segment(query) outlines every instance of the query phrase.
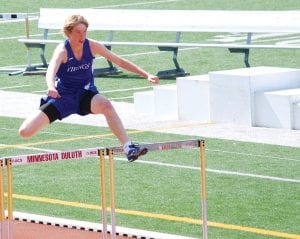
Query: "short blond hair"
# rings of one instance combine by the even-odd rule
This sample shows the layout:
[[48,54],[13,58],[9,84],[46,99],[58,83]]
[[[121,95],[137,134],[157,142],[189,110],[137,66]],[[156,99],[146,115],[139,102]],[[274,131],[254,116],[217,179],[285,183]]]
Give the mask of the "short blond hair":
[[74,27],[79,24],[84,24],[88,29],[89,24],[86,18],[81,15],[74,14],[74,15],[69,16],[65,21],[63,28],[63,31],[66,36],[70,33],[71,33]]

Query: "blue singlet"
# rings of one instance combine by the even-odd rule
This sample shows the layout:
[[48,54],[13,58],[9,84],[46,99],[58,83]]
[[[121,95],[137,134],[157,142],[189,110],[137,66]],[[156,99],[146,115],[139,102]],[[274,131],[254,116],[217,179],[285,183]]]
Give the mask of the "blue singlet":
[[70,45],[69,40],[66,40],[64,44],[67,51],[67,62],[60,65],[56,77],[56,87],[62,98],[43,97],[41,100],[41,106],[44,104],[49,102],[54,105],[56,109],[60,112],[61,119],[75,113],[83,115],[85,114],[80,111],[80,102],[83,96],[85,96],[88,91],[92,91],[94,93],[99,93],[95,85],[94,86],[93,69],[92,65],[94,57],[91,52],[88,39],[86,39],[83,45],[83,54],[81,59],[77,60],[74,55]]

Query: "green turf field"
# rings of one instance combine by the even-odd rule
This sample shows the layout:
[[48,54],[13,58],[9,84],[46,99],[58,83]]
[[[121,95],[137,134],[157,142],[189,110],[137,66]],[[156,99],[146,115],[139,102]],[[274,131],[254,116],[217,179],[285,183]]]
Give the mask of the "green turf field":
[[[208,231],[209,238],[234,239],[300,238],[300,148],[295,148],[206,138],[207,201],[209,226]],[[193,149],[158,152],[152,152],[143,158],[146,163],[138,162],[131,164],[125,163],[119,155],[115,165],[116,183],[117,224],[121,226],[156,231],[201,238],[201,207],[198,151]],[[96,157],[91,159],[15,167],[13,171],[14,179],[14,206],[17,211],[99,222],[101,217],[99,183],[99,165]],[[0,117],[0,157],[56,150],[66,150],[83,148],[117,146],[118,142],[108,128],[55,123],[31,139],[21,139],[18,135],[18,128],[23,120],[14,118]],[[299,0],[268,0],[264,1],[256,0],[208,1],[194,0],[160,1],[117,0],[111,1],[46,1],[17,1],[5,1],[1,6],[1,12],[28,12],[33,15],[38,13],[40,7],[88,7],[170,9],[220,9],[251,10],[291,10],[300,8]],[[228,53],[226,49],[196,49],[179,51],[179,61],[183,68],[192,75],[205,74],[209,71],[244,67],[242,55]],[[25,65],[27,58],[25,47],[16,40],[25,35],[24,22],[16,23],[0,23],[0,67]],[[150,85],[146,81],[127,72],[113,77],[100,77],[96,79],[96,84],[108,98],[123,101],[132,102],[133,93]],[[171,53],[158,52],[156,48],[128,47],[116,47],[112,50],[154,73],[172,67]],[[262,66],[299,67],[300,52],[291,50],[253,50],[250,55],[250,63],[254,66]],[[16,91],[43,94],[46,89],[44,77],[0,74],[0,90]],[[196,138],[190,136],[128,130],[131,138],[138,143],[151,143]],[[208,42],[215,38],[214,34],[187,34],[182,37],[196,41],[200,39]],[[34,37],[42,33],[37,27],[37,21],[30,21],[30,34]],[[146,39],[144,34],[117,34],[118,38]],[[91,33],[91,37],[100,37],[105,40],[107,36],[103,33]],[[31,56],[34,63],[39,63],[38,51]],[[51,39],[61,39],[60,33],[52,32]],[[148,38],[168,37],[150,33]],[[174,83],[174,78],[160,82],[163,84]],[[51,56],[53,46],[48,46],[47,57]],[[96,65],[104,65],[104,61],[97,58]],[[267,39],[271,41],[279,41],[283,39]],[[123,92],[115,90],[129,89]]]

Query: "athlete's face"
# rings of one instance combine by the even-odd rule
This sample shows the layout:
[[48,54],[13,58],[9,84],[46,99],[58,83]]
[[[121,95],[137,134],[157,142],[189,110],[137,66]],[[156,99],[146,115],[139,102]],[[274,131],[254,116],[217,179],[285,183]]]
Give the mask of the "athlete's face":
[[80,23],[81,24],[76,25],[71,32],[69,36],[70,41],[75,44],[83,44],[85,39],[86,39],[87,29],[85,25]]

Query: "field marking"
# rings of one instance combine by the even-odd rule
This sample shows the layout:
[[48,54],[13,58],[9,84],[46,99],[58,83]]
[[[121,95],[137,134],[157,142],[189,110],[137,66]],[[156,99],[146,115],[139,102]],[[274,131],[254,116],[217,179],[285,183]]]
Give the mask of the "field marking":
[[146,87],[141,87],[129,88],[121,89],[113,90],[101,91],[101,93],[107,93],[122,92],[137,90],[146,89],[151,89],[154,87],[150,86],[144,86]]
[[[44,152],[61,152],[58,150],[52,150],[40,148],[33,147],[29,147],[21,146],[22,147],[18,147],[18,149],[25,149],[32,150],[36,150]],[[0,144],[0,146],[6,145],[4,144]]]
[[[18,36],[6,37],[2,37],[1,36],[0,41],[3,40],[11,40],[15,39],[24,38],[27,36],[23,35],[22,36]],[[34,34],[30,35],[30,37],[34,37],[38,36],[42,37],[45,35],[41,34]],[[60,32],[56,32],[58,33],[48,33],[48,35],[62,35],[62,33]]]
[[32,86],[29,84],[25,85],[13,86],[1,87],[0,90],[14,89],[26,87]]
[[[15,147],[24,146],[34,146],[39,145],[52,144],[64,142],[78,141],[88,139],[92,139],[101,138],[109,136],[114,136],[114,134],[112,133],[105,133],[107,134],[91,135],[80,137],[76,137],[59,139],[43,141],[34,142],[22,144],[8,145],[4,146],[0,146],[0,149],[17,148]],[[211,122],[197,122],[195,123],[190,123],[178,125],[176,126],[164,127],[150,128],[142,130],[128,130],[127,134],[136,134],[146,132],[150,132],[164,130],[178,128],[176,129],[189,127],[193,126],[208,125],[214,124]]]
[[257,154],[244,153],[231,151],[219,150],[215,150],[207,148],[206,147],[206,151],[217,152],[231,154],[233,154],[247,156],[255,157],[266,158],[272,159],[283,160],[293,161],[300,162],[300,159],[289,158],[274,156],[269,156]]
[[[171,54],[170,52],[166,51],[150,51],[146,52],[133,53],[123,54],[119,56],[125,57],[140,56],[144,55],[148,55],[162,53],[167,53]],[[181,51],[193,50],[200,49],[204,49],[200,47],[190,47],[192,48],[186,47],[188,48],[180,48],[178,49],[179,53]],[[95,59],[107,60],[104,57],[96,57]],[[154,45],[153,47],[155,47]]]
[[[123,92],[132,91],[146,89],[153,89],[153,87],[151,86],[146,86],[144,87],[137,87],[129,88],[121,89],[113,90],[101,91],[100,89],[100,93],[110,93]],[[39,93],[46,92],[46,90],[42,90],[44,91],[32,91],[32,93]],[[1,87],[0,89],[1,91]]]
[[[140,3],[141,2],[132,3],[122,4],[116,5],[118,4],[110,5],[95,7],[87,7],[89,8],[93,8],[91,9],[95,8],[97,9],[98,8],[105,8],[122,7],[130,6],[143,5],[152,4],[161,3],[176,2],[181,1],[185,1],[183,0],[159,0],[161,1],[156,1]],[[28,15],[39,15],[39,12],[30,12],[32,13],[28,13]]]
[[[256,33],[251,38],[253,43],[256,42],[256,43],[261,42],[275,41],[279,41],[286,38],[288,39],[291,37],[299,37],[299,34],[297,33]],[[209,40],[216,42],[241,42],[245,42],[245,34],[243,33],[234,33],[230,34],[220,34],[216,35],[211,39]]]
[[[208,226],[213,227],[220,228],[228,230],[232,230],[241,231],[254,234],[264,235],[282,238],[291,239],[300,239],[300,235],[296,234],[287,233],[276,231],[250,227],[237,225],[233,224],[228,224],[210,221],[208,221]],[[165,220],[177,222],[198,225],[202,225],[202,220],[185,217],[181,217],[177,216],[162,214],[138,211],[134,210],[120,209],[116,208],[116,213],[143,217],[150,218]],[[67,201],[57,199],[53,199],[42,197],[31,196],[27,195],[13,194],[13,198],[18,199],[36,202],[52,204],[79,208],[95,210],[101,210],[102,208],[98,205],[89,204],[77,202]],[[4,195],[7,197],[7,194]],[[107,209],[110,211],[110,208]]]
[[[152,4],[165,3],[174,2],[185,1],[183,0],[159,0],[155,1],[141,2],[132,3],[118,4],[110,5],[95,7],[88,7],[92,9],[110,8],[124,7],[131,6],[147,5]],[[29,15],[29,20],[38,20],[38,18],[39,12],[33,12],[29,13],[27,12],[28,17]],[[20,22],[26,20],[24,19],[13,19],[9,20],[0,20],[0,23],[5,23],[10,22],[8,23],[15,22]],[[31,16],[34,15],[36,16]]]
[[[56,132],[52,132],[44,130],[43,130],[38,133],[40,134],[45,134],[54,135],[65,136],[80,137],[84,137],[85,135],[74,134],[60,133]],[[9,131],[18,132],[18,129],[12,128],[7,128],[1,127],[0,130]],[[8,145],[6,144],[0,144],[1,145]]]
[[[264,179],[273,181],[277,181],[295,183],[300,183],[300,179],[295,179],[278,177],[262,175],[249,173],[245,173],[233,171],[222,170],[206,168],[205,171],[208,172],[212,173],[228,175],[235,176],[248,177],[260,179]],[[152,161],[144,160],[137,160],[136,163],[146,164],[153,165],[176,168],[185,169],[195,170],[199,171],[200,169],[199,167],[182,165],[166,163]],[[116,160],[121,161],[126,161],[127,163],[127,160],[122,158],[115,158]]]
[[135,6],[144,5],[155,4],[162,3],[175,2],[184,1],[182,0],[159,0],[157,1],[140,2],[132,3],[119,4],[111,5],[96,7],[90,7],[93,8],[97,9],[106,8],[115,8],[120,7]]
[[132,96],[123,96],[125,97],[121,97],[107,98],[110,100],[116,100],[114,101],[119,100],[127,99],[131,99],[134,97]]
[[[121,54],[118,56],[125,57],[130,57],[146,55],[157,54],[161,53],[162,54],[166,54],[170,52],[164,51],[149,51],[147,52],[131,53],[125,54]],[[27,67],[27,65],[23,65],[25,64],[21,65],[16,65],[4,66],[0,66],[0,70],[3,69],[10,68],[23,67]],[[182,48],[178,49],[179,52],[184,51],[192,50],[201,49],[200,47],[196,47],[192,48]],[[103,57],[99,57],[101,56],[97,57],[96,56],[95,60],[107,60]],[[32,65],[41,64],[39,63],[32,63]],[[0,39],[1,41],[1,37]]]

